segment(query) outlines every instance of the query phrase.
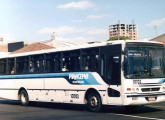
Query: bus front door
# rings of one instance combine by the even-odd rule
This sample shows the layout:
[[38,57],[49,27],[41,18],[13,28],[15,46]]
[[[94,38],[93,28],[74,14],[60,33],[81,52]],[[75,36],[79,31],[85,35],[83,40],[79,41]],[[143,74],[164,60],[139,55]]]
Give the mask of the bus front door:
[[101,75],[102,77],[109,86],[107,92],[108,90],[108,104],[112,104],[117,105],[117,104],[121,105],[122,104],[121,93],[122,88],[121,87],[121,45],[110,45],[112,46],[107,46],[102,48],[101,51]]

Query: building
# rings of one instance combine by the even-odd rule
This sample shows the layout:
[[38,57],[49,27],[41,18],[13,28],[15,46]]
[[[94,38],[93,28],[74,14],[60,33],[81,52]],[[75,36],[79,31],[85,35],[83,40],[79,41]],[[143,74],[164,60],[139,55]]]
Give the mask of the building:
[[21,53],[28,52],[41,50],[48,49],[53,49],[54,47],[49,46],[39,42],[35,43],[34,43],[24,47],[13,52],[11,54]]
[[160,35],[150,40],[153,41],[162,42],[165,46],[165,34],[161,34],[163,35]]
[[120,21],[118,24],[110,25],[109,28],[109,38],[114,37],[123,36],[128,37],[133,40],[137,40],[138,38],[138,25],[136,24],[120,24]]
[[150,40],[153,41],[157,41],[161,42],[159,41],[165,42],[165,34],[161,34],[163,35],[160,35]]

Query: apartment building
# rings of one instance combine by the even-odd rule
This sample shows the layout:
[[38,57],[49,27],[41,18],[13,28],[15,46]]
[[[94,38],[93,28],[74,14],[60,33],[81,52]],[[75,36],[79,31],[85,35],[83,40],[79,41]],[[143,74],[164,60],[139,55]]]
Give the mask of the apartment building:
[[138,38],[138,25],[136,24],[120,24],[120,21],[118,24],[112,25],[109,26],[109,38],[119,36],[123,36],[128,37],[133,40],[137,40]]

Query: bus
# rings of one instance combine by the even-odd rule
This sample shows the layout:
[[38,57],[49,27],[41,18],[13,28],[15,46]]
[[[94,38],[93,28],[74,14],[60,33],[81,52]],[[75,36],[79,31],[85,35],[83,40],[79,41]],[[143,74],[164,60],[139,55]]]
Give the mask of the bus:
[[128,40],[116,40],[118,41],[102,42],[97,42],[71,47],[55,48],[53,49],[36,51],[23,53],[11,54],[0,57],[0,99],[19,100],[22,106],[26,106],[33,101],[76,104],[86,104],[90,111],[97,112],[101,110],[102,106],[106,105],[127,106],[136,106],[161,102],[165,102],[165,70],[164,47],[162,43],[150,41]]

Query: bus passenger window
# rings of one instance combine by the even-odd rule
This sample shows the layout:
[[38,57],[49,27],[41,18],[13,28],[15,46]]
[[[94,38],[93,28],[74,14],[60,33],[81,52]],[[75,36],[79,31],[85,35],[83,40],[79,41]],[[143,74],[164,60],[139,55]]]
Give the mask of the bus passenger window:
[[16,71],[14,71],[18,74],[24,74],[28,73],[29,69],[29,57],[27,56],[25,57],[17,57],[16,60]]
[[94,69],[96,69],[97,71],[99,64],[99,55],[95,55],[94,58],[93,63],[94,61]]
[[4,59],[0,59],[0,74],[6,74],[6,61],[8,60]]
[[82,56],[82,66],[83,70],[89,70],[90,68],[90,56]]
[[35,73],[39,73],[44,72],[44,68],[45,64],[44,55],[32,55],[34,56],[30,56],[30,67],[29,65],[30,69],[30,72],[33,73],[34,72]]
[[50,72],[48,73],[55,72],[60,72],[61,70],[61,53],[60,52],[58,53],[54,53],[46,54],[45,70],[45,72]]
[[55,70],[53,71],[57,72],[60,72],[61,70],[61,58],[55,58],[55,62],[54,60],[55,64],[54,66]]
[[89,71],[87,70],[92,71],[98,71],[99,61],[99,56],[98,52],[99,54],[99,49],[97,48],[90,48],[92,49],[88,49],[82,50],[82,70]]
[[23,72],[22,70],[23,74],[29,73],[28,72],[29,68],[28,65],[29,67],[29,62],[28,61],[24,61],[23,66]]
[[8,61],[8,74],[11,74],[12,70],[14,66],[14,64],[15,58],[9,58]]
[[[54,63],[55,62],[51,59],[48,60],[47,58],[46,63],[45,72],[53,72],[53,68],[55,67],[52,67]],[[51,67],[51,65],[52,65],[52,66]]]
[[68,71],[79,71],[80,69],[80,50],[73,50],[75,51],[63,52],[63,60],[62,58],[63,62],[63,70],[61,71],[65,70],[64,66],[65,67],[64,65],[66,65]]

